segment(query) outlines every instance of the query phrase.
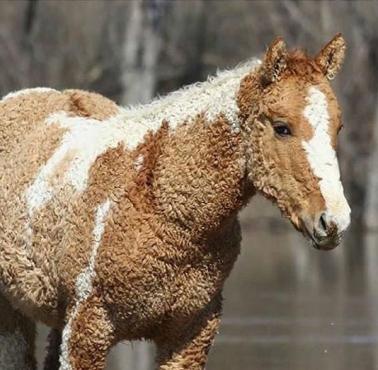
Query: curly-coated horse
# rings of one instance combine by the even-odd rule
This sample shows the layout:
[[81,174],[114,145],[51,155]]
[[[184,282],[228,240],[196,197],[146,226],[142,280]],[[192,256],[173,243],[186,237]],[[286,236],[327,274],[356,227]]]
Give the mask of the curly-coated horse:
[[271,199],[299,230],[319,249],[330,249],[336,246],[350,221],[350,209],[344,196],[336,154],[337,136],[342,125],[339,106],[329,82],[340,69],[344,56],[345,41],[337,34],[313,59],[301,51],[288,51],[282,39],[276,39],[268,49],[262,61],[254,59],[231,70],[221,72],[204,82],[189,86],[143,106],[122,108],[100,95],[76,90],[58,91],[46,88],[28,89],[9,94],[0,102],[0,303],[0,368],[10,370],[34,369],[34,321],[41,321],[52,327],[45,369],[80,370],[103,370],[108,350],[119,341],[141,339],[155,341],[157,348],[157,362],[160,370],[203,369],[221,318],[222,289],[239,253],[241,235],[237,214],[257,192]]

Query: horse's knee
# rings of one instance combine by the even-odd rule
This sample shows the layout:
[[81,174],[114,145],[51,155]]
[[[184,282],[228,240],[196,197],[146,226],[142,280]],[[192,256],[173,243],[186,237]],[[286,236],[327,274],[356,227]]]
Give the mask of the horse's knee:
[[207,312],[202,316],[198,318],[197,323],[193,323],[192,327],[188,331],[182,338],[174,336],[169,340],[158,343],[158,354],[159,370],[182,370],[186,369],[197,370],[202,370],[206,365],[208,354],[220,324],[220,307],[215,307],[214,311]]
[[107,311],[98,299],[91,297],[89,299],[78,303],[70,310],[62,335],[62,339],[60,361],[61,369],[84,370],[104,370],[107,355],[111,347],[114,343],[114,329],[109,317]]

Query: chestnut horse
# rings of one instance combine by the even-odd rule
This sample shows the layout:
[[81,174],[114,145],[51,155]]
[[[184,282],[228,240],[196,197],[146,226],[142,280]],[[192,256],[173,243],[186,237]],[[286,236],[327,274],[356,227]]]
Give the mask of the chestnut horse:
[[338,103],[329,82],[338,72],[344,57],[345,41],[337,34],[313,59],[301,51],[288,51],[282,38],[276,39],[268,49],[262,61],[252,60],[231,70],[219,73],[205,82],[189,86],[144,106],[121,108],[100,95],[76,90],[58,91],[45,88],[28,89],[9,94],[0,101],[0,222],[2,230],[0,241],[0,313],[0,368],[10,370],[34,369],[35,363],[33,352],[34,322],[39,320],[52,327],[50,349],[45,365],[45,369],[82,370],[99,370],[104,368],[106,355],[111,347],[121,340],[147,339],[157,344],[157,362],[160,370],[203,369],[220,320],[223,285],[238,255],[241,237],[237,213],[258,192],[273,201],[287,218],[319,249],[331,249],[338,244],[350,221],[350,209],[344,196],[336,154],[337,136],[342,125]]

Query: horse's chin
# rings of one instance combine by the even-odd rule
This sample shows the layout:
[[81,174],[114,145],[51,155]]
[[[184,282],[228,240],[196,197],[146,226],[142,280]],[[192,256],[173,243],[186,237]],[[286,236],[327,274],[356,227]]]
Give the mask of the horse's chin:
[[304,235],[305,239],[309,241],[312,247],[318,250],[327,251],[329,251],[335,249],[336,247],[340,245],[341,239],[341,235],[335,235],[335,234],[324,237],[315,237],[308,232],[307,229],[299,227],[295,227]]
[[311,239],[311,244],[315,249],[325,251],[329,251],[334,249],[341,243],[338,241],[334,241],[320,242],[316,242],[312,240]]
[[295,215],[291,215],[287,218],[289,218],[291,222],[295,229],[301,233],[304,237],[304,238],[310,242],[311,246],[318,250],[329,251],[336,248],[340,244],[341,240],[342,234],[337,234],[333,232],[325,236],[321,236],[310,232],[303,221]]

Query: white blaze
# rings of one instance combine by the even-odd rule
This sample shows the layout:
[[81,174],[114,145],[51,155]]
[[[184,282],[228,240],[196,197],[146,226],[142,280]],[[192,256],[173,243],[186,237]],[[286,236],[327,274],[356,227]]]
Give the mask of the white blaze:
[[307,101],[308,103],[304,110],[304,115],[313,128],[314,134],[312,138],[308,141],[303,141],[303,146],[307,154],[310,166],[315,174],[319,179],[319,185],[327,208],[326,212],[327,218],[337,224],[339,231],[345,230],[350,222],[350,208],[344,195],[343,187],[340,178],[340,173],[337,159],[335,151],[332,146],[329,131],[329,122],[330,120],[326,96],[317,87],[311,86],[308,91]]

